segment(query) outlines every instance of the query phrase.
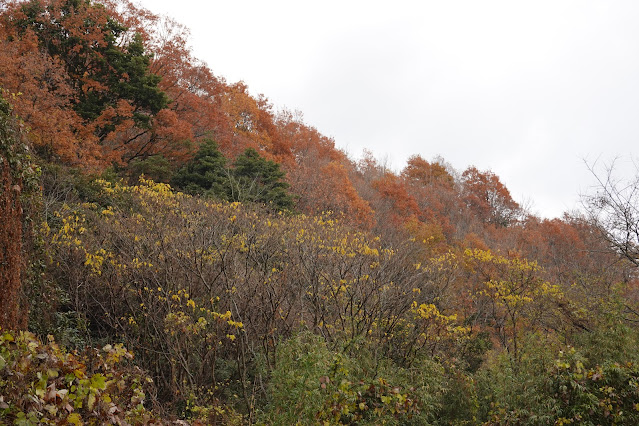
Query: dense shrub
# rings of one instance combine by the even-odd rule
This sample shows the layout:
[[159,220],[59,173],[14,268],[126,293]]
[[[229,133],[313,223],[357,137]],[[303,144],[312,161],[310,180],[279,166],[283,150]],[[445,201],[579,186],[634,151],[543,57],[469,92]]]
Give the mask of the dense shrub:
[[0,421],[20,425],[53,424],[137,424],[155,421],[156,417],[145,403],[149,403],[145,390],[151,387],[151,380],[137,367],[130,362],[134,356],[121,345],[108,345],[100,349],[89,350],[81,354],[67,352],[51,339],[44,344],[29,332],[12,333],[5,330],[0,336]]
[[265,364],[267,373],[275,368],[277,343],[303,328],[320,335],[332,351],[343,347],[349,357],[361,341],[375,349],[374,363],[386,358],[407,369],[427,350],[430,355],[456,347],[469,331],[455,315],[449,315],[435,299],[442,296],[449,276],[443,270],[449,263],[443,258],[417,264],[412,242],[396,248],[384,247],[380,240],[342,225],[328,215],[313,217],[276,214],[237,203],[216,202],[173,192],[168,185],[144,181],[133,187],[98,179],[89,186],[102,186],[91,197],[98,202],[59,203],[44,232],[51,258],[48,276],[67,294],[65,309],[81,327],[79,339],[91,345],[103,345],[118,337],[137,353],[140,365],[147,369],[158,385],[161,399],[172,403],[178,412],[227,400],[251,416],[264,393],[256,366],[258,361]]
[[322,338],[307,332],[295,336],[278,347],[277,368],[273,371],[269,388],[269,402],[261,419],[267,424],[319,424],[425,424],[434,419],[442,394],[442,369],[433,362],[422,362],[419,367],[410,370],[379,364],[377,369],[372,369],[370,353],[363,352],[349,357],[342,352],[329,349]]

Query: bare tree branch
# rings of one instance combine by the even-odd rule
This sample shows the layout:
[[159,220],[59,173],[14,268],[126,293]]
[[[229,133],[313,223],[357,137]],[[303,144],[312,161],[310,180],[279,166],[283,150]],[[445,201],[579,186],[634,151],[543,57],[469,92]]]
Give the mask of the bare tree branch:
[[635,176],[627,179],[617,178],[615,171],[615,161],[603,165],[603,171],[598,171],[597,161],[591,165],[586,165],[597,181],[592,194],[582,196],[582,203],[590,220],[596,225],[613,250],[639,267],[639,168],[635,162]]

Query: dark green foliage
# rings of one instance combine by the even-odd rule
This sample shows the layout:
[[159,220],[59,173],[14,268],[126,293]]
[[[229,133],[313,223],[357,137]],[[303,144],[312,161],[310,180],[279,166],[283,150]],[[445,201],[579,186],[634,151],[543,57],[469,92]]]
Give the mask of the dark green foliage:
[[[129,100],[135,108],[134,117],[136,124],[143,127],[148,126],[150,117],[158,112],[168,104],[167,96],[157,86],[160,80],[159,76],[149,73],[150,56],[145,54],[142,37],[137,33],[124,51],[116,43],[116,38],[126,29],[114,21],[109,20],[108,27],[107,47],[98,50],[99,55],[96,59],[98,67],[92,75],[95,80],[106,85],[110,89],[105,92],[90,91],[81,94],[75,108],[78,113],[84,118],[90,120],[96,119],[107,106],[115,107],[120,99]],[[103,130],[110,131],[112,127]]]
[[[629,361],[619,362],[611,361],[635,345],[627,346],[628,342],[625,338],[620,342],[617,353],[606,352],[606,358],[600,363],[588,360],[581,351],[571,347],[564,347],[557,357],[552,355],[554,350],[547,340],[535,336],[528,341],[522,355],[522,360],[516,363],[504,352],[488,361],[474,377],[476,384],[479,410],[477,420],[491,424],[582,424],[586,425],[639,424],[639,368],[635,362]],[[585,352],[591,352],[592,348],[590,344],[584,347]],[[593,339],[601,340],[601,336]]]
[[249,201],[273,205],[280,210],[290,210],[294,204],[293,198],[287,191],[290,185],[284,181],[285,172],[280,169],[279,164],[261,157],[256,150],[249,148],[235,160],[230,185],[229,199],[233,201],[245,202]]
[[139,176],[144,175],[145,178],[150,179],[156,182],[168,183],[172,179],[173,171],[171,164],[163,155],[159,154],[160,155],[153,155],[143,159],[134,159],[129,163],[128,168],[135,182]]
[[473,336],[466,344],[463,351],[463,359],[467,365],[466,368],[470,373],[476,372],[480,367],[484,359],[486,352],[492,349],[493,345],[490,339],[489,333],[485,332],[480,332]]
[[289,184],[285,180],[285,172],[281,170],[278,163],[263,158],[256,150],[249,148],[235,160],[231,168],[226,168],[226,160],[214,141],[209,140],[202,145],[194,158],[179,170],[174,176],[171,182],[174,186],[191,195],[204,195],[228,201],[245,203],[250,202],[265,204],[279,210],[289,210],[293,208],[294,202],[293,196],[288,193]]
[[194,158],[176,172],[171,181],[173,185],[189,194],[196,195],[207,195],[222,199],[226,198],[228,182],[228,172],[226,169],[226,160],[218,148],[217,143],[211,140],[207,140],[200,148]]
[[607,362],[613,362],[624,363],[630,361],[635,363],[639,363],[639,334],[636,328],[632,326],[624,320],[623,304],[609,303],[607,311],[599,327],[591,332],[576,336],[574,346],[578,348],[580,353],[593,364],[603,364]]
[[50,224],[57,221],[48,207],[58,207],[62,204],[81,203],[94,203],[100,206],[105,207],[118,205],[123,206],[128,205],[129,198],[124,194],[104,194],[100,181],[107,181],[113,184],[122,181],[115,171],[109,168],[100,174],[85,174],[76,168],[63,166],[53,163],[45,163],[42,168],[42,176],[41,180],[45,205],[45,219]]

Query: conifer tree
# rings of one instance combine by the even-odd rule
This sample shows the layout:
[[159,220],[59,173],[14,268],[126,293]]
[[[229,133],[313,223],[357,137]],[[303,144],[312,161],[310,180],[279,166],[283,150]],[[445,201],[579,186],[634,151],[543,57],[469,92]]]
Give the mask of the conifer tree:
[[232,171],[229,175],[230,183],[228,196],[230,200],[244,202],[255,202],[274,205],[278,210],[290,210],[294,205],[293,197],[288,192],[289,184],[284,180],[285,172],[281,170],[278,163],[261,157],[255,149],[249,148],[234,161]]
[[223,199],[227,199],[228,173],[225,168],[226,160],[219,150],[216,142],[212,140],[207,140],[200,148],[194,158],[180,169],[175,175],[172,180],[173,185],[192,195],[208,195]]

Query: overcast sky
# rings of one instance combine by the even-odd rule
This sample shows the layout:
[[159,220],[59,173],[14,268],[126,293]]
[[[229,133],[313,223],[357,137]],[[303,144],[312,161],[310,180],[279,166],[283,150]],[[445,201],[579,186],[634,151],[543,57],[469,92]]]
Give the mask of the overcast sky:
[[416,153],[429,160],[439,155],[461,172],[470,165],[497,173],[518,202],[532,203],[532,211],[550,218],[577,207],[580,193],[587,192],[594,181],[583,161],[606,163],[618,156],[621,173],[629,173],[639,131],[639,1],[539,1],[392,1],[208,0],[144,0],[140,3],[155,13],[167,14],[191,29],[194,55],[207,63],[215,74],[232,82],[244,80],[253,95],[263,93],[278,107],[302,111],[306,122],[332,138],[355,159],[368,147],[378,159],[387,159],[397,172],[402,169],[408,156]]

